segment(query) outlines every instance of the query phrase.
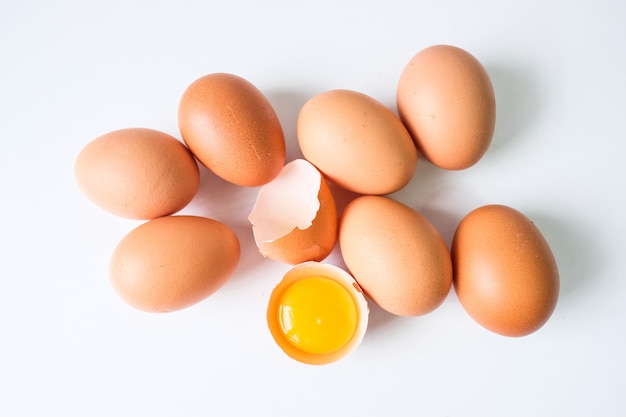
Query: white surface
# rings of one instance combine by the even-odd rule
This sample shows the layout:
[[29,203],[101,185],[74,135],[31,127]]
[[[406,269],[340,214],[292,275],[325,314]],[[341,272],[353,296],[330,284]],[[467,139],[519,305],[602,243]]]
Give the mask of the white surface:
[[[317,416],[321,415],[364,416],[626,416],[623,381],[626,374],[626,277],[624,264],[626,151],[624,122],[626,110],[626,3],[617,0],[591,1],[456,2],[362,1],[270,2],[218,1],[4,2],[0,14],[0,239],[0,416]],[[332,88],[351,88],[371,95],[394,109],[395,85],[404,65],[416,51],[435,43],[451,43],[469,50],[485,65],[494,83],[499,109],[493,146],[477,166],[462,172],[443,172],[422,161],[411,184],[395,196],[429,217],[449,242],[461,216],[476,206],[493,202],[511,205],[534,219],[551,244],[561,270],[562,290],[556,312],[544,328],[527,338],[511,339],[491,334],[470,320],[452,293],[438,311],[421,318],[393,318],[372,306],[370,327],[362,345],[352,356],[330,366],[314,367],[293,362],[276,347],[265,325],[265,307],[270,291],[288,267],[260,258],[246,219],[257,190],[233,187],[205,173],[200,194],[188,211],[221,219],[239,234],[244,252],[238,272],[217,294],[192,308],[168,315],[149,315],[125,306],[112,291],[107,278],[109,256],[120,238],[138,223],[113,217],[92,205],[75,187],[73,161],[86,142],[113,129],[136,126],[156,128],[178,136],[175,116],[179,98],[190,81],[209,72],[226,71],[242,75],[262,90],[275,107],[287,134],[290,160],[298,155],[294,136],[297,111],[310,95]],[[328,261],[341,264],[335,253]]]

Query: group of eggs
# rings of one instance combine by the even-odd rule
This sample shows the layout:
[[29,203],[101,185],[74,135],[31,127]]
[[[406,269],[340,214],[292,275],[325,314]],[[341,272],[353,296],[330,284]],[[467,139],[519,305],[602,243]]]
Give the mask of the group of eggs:
[[[256,203],[249,216],[257,246],[265,257],[293,265],[268,299],[267,320],[272,336],[285,353],[303,363],[322,364],[336,361],[358,346],[367,327],[369,301],[390,313],[403,316],[422,316],[440,307],[453,285],[463,307],[481,326],[504,336],[524,336],[537,330],[550,318],[558,300],[559,276],[553,253],[538,228],[518,210],[502,205],[481,206],[468,214],[459,222],[450,250],[436,228],[416,210],[386,196],[406,186],[414,175],[419,154],[441,169],[460,170],[474,165],[487,152],[495,127],[495,96],[489,76],[478,60],[464,49],[447,45],[435,45],[418,52],[405,67],[397,85],[397,115],[373,98],[352,90],[331,90],[312,97],[301,108],[297,121],[297,139],[304,158],[286,162],[284,133],[274,109],[260,90],[240,76],[224,73],[207,74],[190,84],[179,101],[178,122],[183,142],[161,131],[139,128],[122,129],[102,135],[85,146],[76,159],[75,176],[79,187],[92,202],[109,212],[127,218],[146,220],[120,240],[109,263],[112,286],[128,304],[148,312],[176,311],[201,301],[218,290],[235,271],[241,251],[237,236],[226,224],[202,216],[175,215],[193,199],[200,185],[198,161],[220,178],[243,187],[259,187]],[[330,184],[356,194],[339,214]],[[322,262],[338,243],[347,270]]]

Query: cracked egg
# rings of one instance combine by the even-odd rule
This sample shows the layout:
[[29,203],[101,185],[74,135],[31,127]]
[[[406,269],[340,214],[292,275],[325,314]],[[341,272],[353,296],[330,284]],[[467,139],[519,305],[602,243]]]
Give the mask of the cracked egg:
[[360,344],[365,334],[368,322],[369,308],[363,293],[354,278],[347,272],[337,266],[315,262],[306,262],[295,266],[287,272],[271,294],[267,311],[267,320],[270,331],[276,343],[288,356],[302,363],[318,365],[334,362],[353,352]]
[[249,220],[252,225],[256,244],[263,256],[285,263],[293,265],[308,261],[320,261],[327,257],[333,249],[337,238],[338,226],[337,211],[333,195],[325,179],[315,166],[303,159],[297,159],[285,165],[277,177],[259,190],[256,202],[249,216]]

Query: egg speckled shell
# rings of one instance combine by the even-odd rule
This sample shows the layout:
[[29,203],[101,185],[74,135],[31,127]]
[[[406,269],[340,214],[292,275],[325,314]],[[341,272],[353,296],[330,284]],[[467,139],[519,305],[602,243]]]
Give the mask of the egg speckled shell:
[[547,242],[535,224],[519,211],[503,205],[488,205],[476,209],[463,218],[456,231],[451,249],[454,268],[454,288],[462,305],[472,318],[482,326],[498,334],[509,336],[525,336],[537,330],[548,320],[556,306],[559,292],[559,275],[555,259]]
[[180,100],[178,112],[178,123],[184,141],[199,161],[216,175],[234,184],[245,186],[259,186],[268,182],[278,175],[285,161],[285,142],[282,128],[274,109],[261,91],[248,81],[236,75],[224,73],[214,73],[199,78],[189,85]]

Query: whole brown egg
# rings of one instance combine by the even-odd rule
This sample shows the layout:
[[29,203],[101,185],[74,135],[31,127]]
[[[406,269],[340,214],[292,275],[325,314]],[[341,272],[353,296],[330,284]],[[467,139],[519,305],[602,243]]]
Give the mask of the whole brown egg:
[[489,147],[495,129],[496,113],[495,95],[489,75],[480,62],[466,50],[450,45],[435,45],[418,52],[408,63],[402,73],[397,86],[397,104],[399,115],[411,134],[421,154],[436,166],[447,169],[456,170],[468,168],[480,160]]
[[361,196],[350,202],[345,208],[340,222],[339,237],[340,249],[347,267],[365,293],[384,310],[397,315],[406,316],[417,316],[430,313],[443,303],[450,290],[452,282],[452,265],[449,251],[444,240],[434,226],[421,214],[405,204],[384,196]]
[[314,96],[305,103],[298,116],[297,127],[298,142],[305,158],[312,163],[332,182],[346,189],[357,193],[378,195],[392,193],[407,185],[415,172],[417,161],[417,151],[409,133],[395,114],[381,103],[365,94],[350,90],[332,90]]
[[509,336],[524,336],[534,332],[544,325],[555,309],[559,293],[559,275],[556,261],[546,240],[535,224],[522,213],[510,207],[502,205],[487,205],[476,209],[465,216],[459,224],[453,239],[451,251],[454,269],[454,288],[463,307],[474,320],[484,327],[498,334]]
[[110,261],[110,277],[113,287],[122,299],[135,308],[149,312],[168,312],[182,309],[201,301],[219,289],[234,272],[240,257],[240,245],[237,236],[228,226],[215,220],[197,216],[177,215],[158,218],[144,223],[129,232],[117,245]]
[[218,176],[234,184],[253,187],[265,184],[277,176],[285,163],[286,151],[283,130],[278,118],[271,104],[259,89],[243,78],[233,74],[223,73],[213,73],[201,77],[190,84],[181,97],[178,112],[178,123],[183,140],[201,163]]
[[170,135],[160,131],[144,128],[127,128],[105,134],[88,143],[79,154],[75,163],[75,177],[80,189],[94,204],[111,213],[126,218],[146,220],[175,213],[185,207],[193,198],[198,189],[200,180],[198,166],[193,156],[183,143]]

